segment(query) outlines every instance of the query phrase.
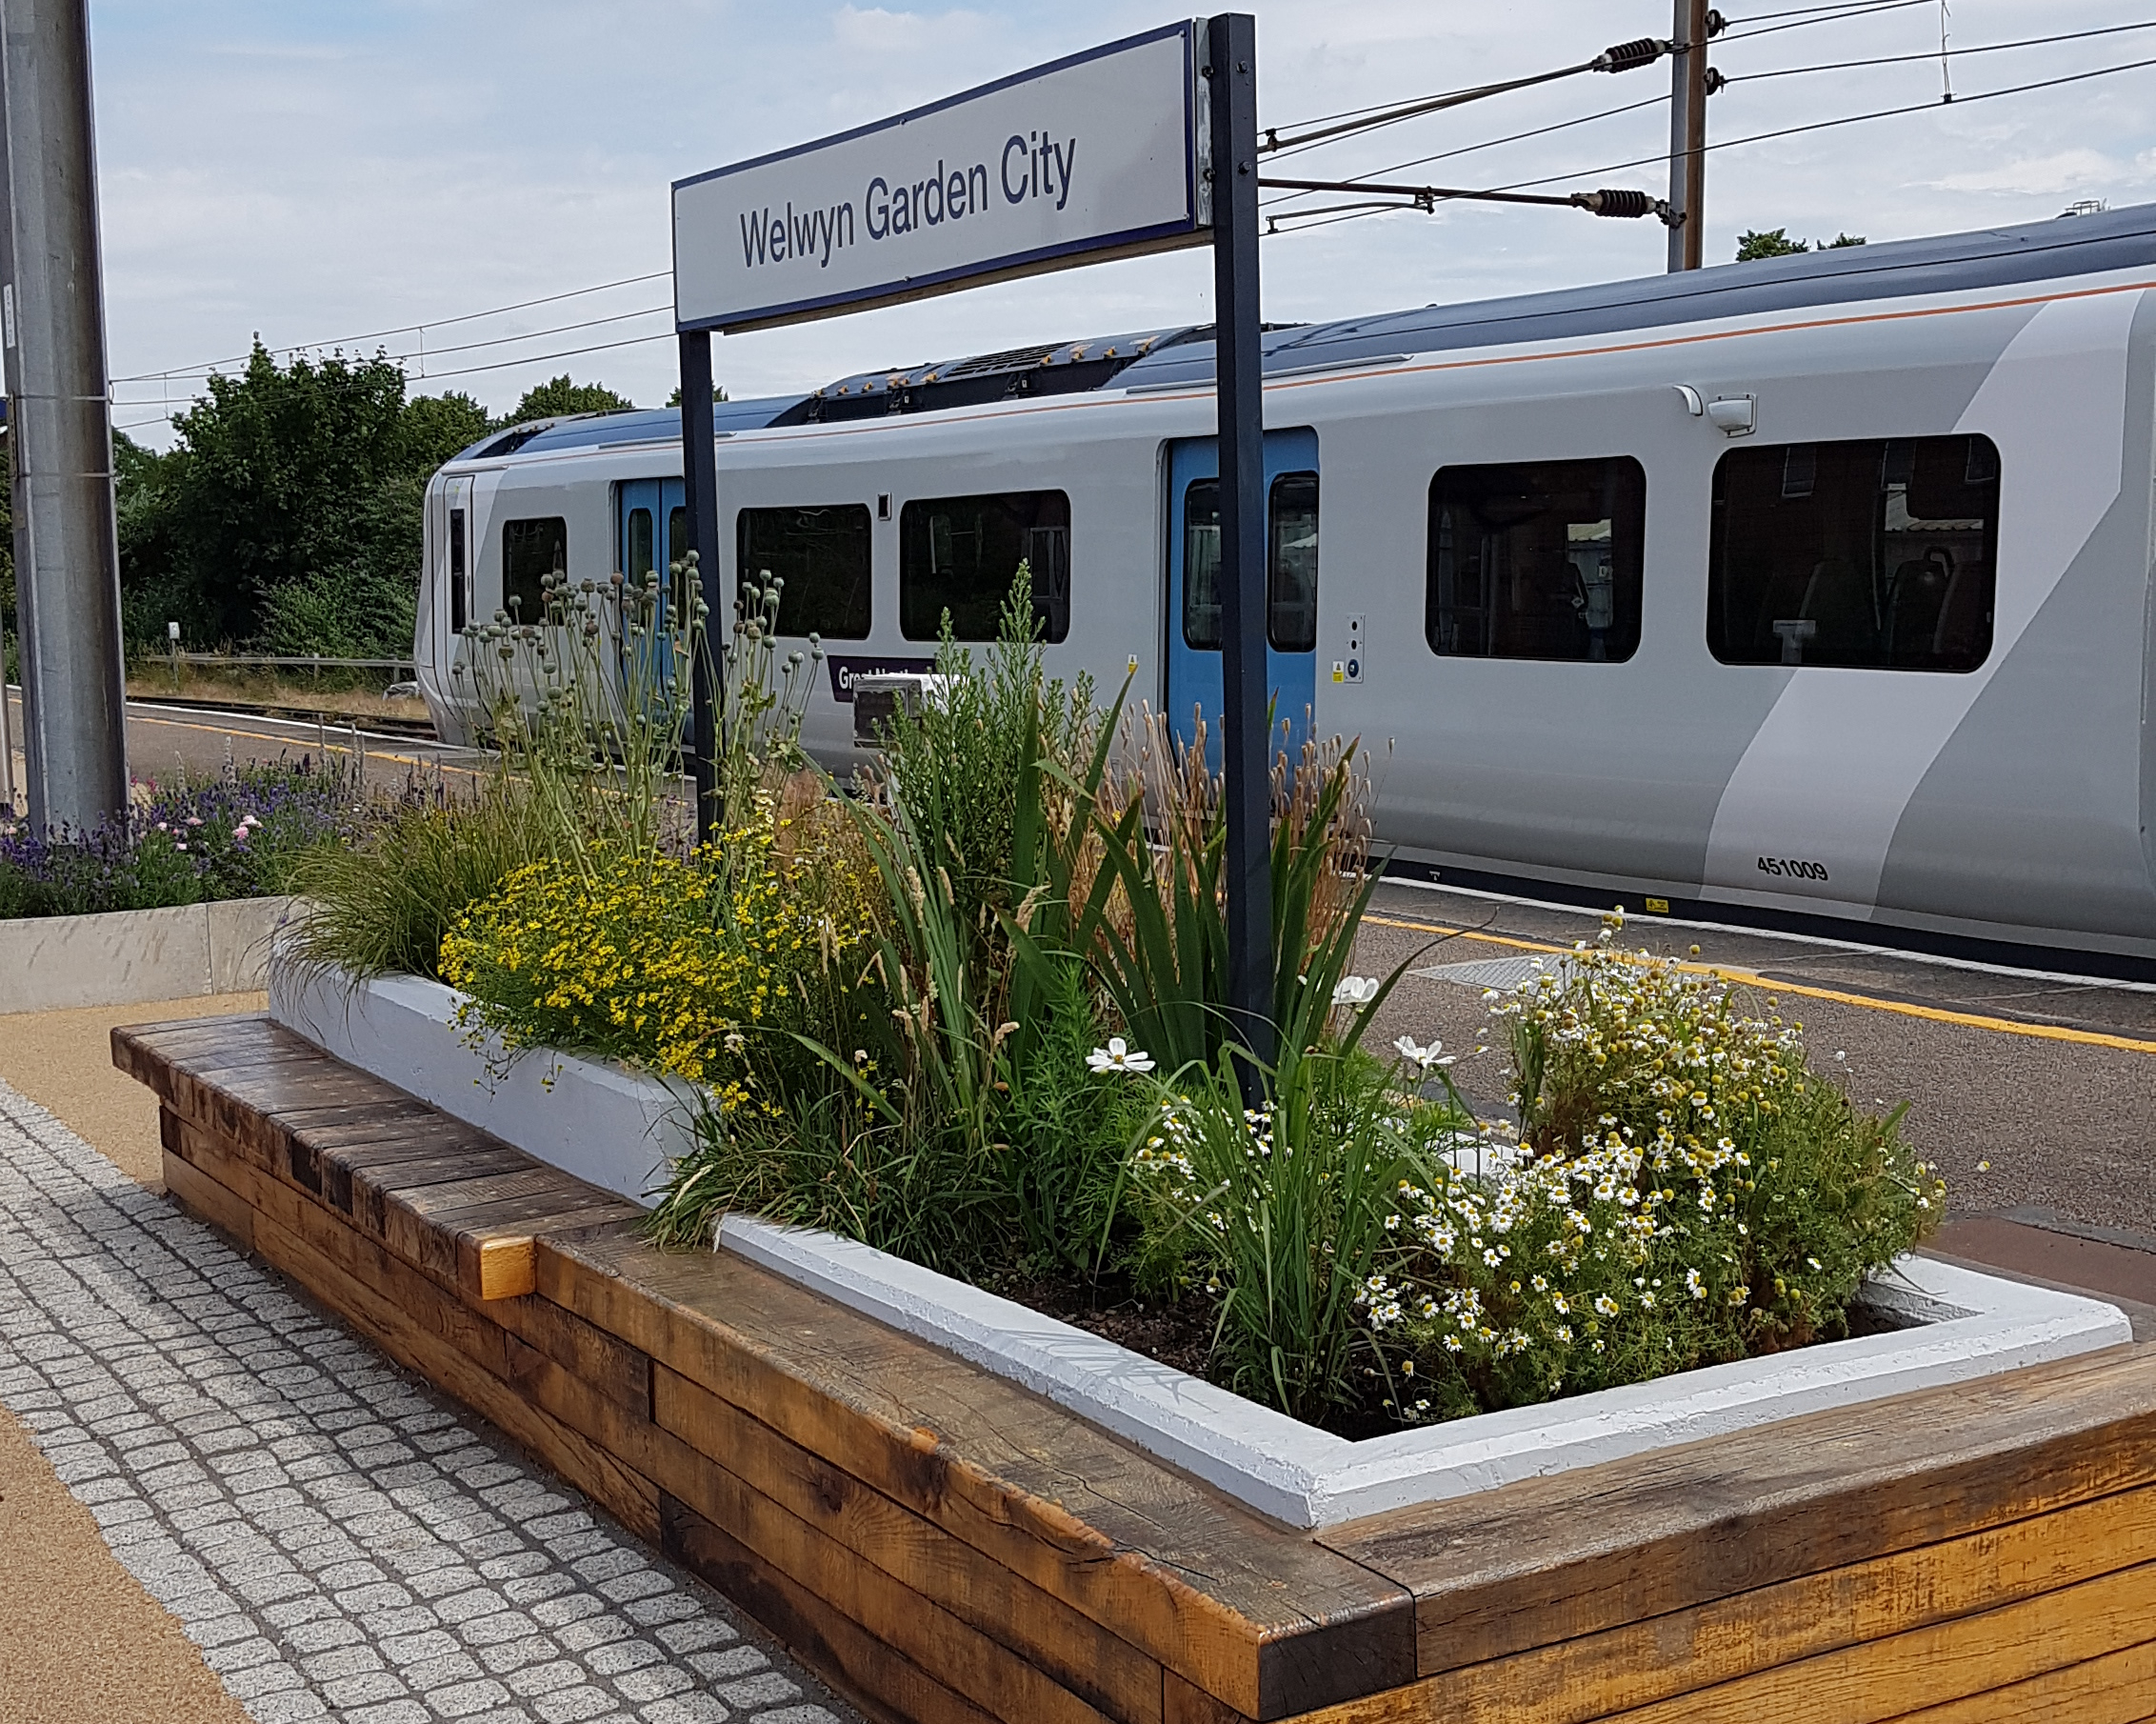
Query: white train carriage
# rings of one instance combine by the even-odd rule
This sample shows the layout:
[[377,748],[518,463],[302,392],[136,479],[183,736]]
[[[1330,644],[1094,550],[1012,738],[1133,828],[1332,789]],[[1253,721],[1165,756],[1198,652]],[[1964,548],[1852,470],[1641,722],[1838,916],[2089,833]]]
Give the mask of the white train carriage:
[[[1269,673],[1280,710],[1372,746],[1380,840],[1447,880],[1896,931],[1893,939],[2060,947],[2131,969],[2156,955],[2156,875],[2146,823],[2156,772],[2147,728],[2156,208],[1983,233],[1835,251],[1600,288],[1273,331],[1267,340]],[[961,638],[987,639],[1017,562],[1029,559],[1051,670],[1133,690],[1177,717],[1220,700],[1210,343],[1204,330],[1157,331],[849,378],[805,396],[719,406],[721,579],[766,569],[787,576],[781,632],[820,635],[828,656],[806,736],[834,767],[851,757],[850,679],[928,663],[946,610]],[[663,568],[683,543],[678,414],[665,411],[521,427],[450,461],[430,485],[417,647],[428,702],[446,736],[469,732],[450,665],[461,626],[518,599],[530,615],[546,571],[596,578]]]

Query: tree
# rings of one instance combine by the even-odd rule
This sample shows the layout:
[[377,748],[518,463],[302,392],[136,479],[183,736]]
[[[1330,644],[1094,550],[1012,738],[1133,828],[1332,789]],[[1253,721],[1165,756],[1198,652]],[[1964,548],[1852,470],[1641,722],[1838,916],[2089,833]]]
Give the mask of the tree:
[[124,625],[131,642],[162,641],[167,620],[179,620],[189,640],[298,654],[374,656],[409,650],[421,556],[423,502],[428,478],[442,462],[487,433],[489,418],[478,403],[461,394],[406,400],[403,370],[385,356],[278,365],[257,343],[238,376],[210,376],[207,394],[174,421],[178,445],[165,456],[115,438]]
[[1785,227],[1769,231],[1748,231],[1739,236],[1736,261],[1751,261],[1759,259],[1807,253],[1814,250],[1840,249],[1866,245],[1866,237],[1840,232],[1833,241],[1813,243],[1790,237]]
[[528,391],[504,424],[518,424],[537,419],[574,414],[633,411],[634,403],[601,384],[577,384],[566,373]]
[[[682,391],[678,383],[673,390],[665,405],[670,409],[679,409],[682,404]],[[713,402],[724,402],[730,398],[723,386],[713,386]]]

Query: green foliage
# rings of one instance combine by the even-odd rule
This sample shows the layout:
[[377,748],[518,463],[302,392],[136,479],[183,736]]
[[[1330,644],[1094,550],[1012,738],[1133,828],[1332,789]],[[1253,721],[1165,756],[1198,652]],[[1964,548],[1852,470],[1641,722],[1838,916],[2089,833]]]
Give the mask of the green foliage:
[[634,403],[600,383],[577,384],[566,373],[529,389],[504,421],[508,424],[518,424],[539,419],[569,415],[634,411]]
[[297,871],[296,890],[310,900],[309,913],[294,931],[290,953],[305,969],[338,969],[357,979],[402,973],[440,977],[442,941],[472,906],[493,895],[514,872],[549,855],[551,833],[540,809],[530,798],[507,792],[497,781],[470,798],[410,795],[351,848],[325,850],[304,858]]
[[1866,245],[1865,237],[1841,232],[1831,241],[1814,243],[1790,237],[1786,227],[1769,231],[1748,231],[1739,236],[1736,261],[1750,261],[1767,258],[1806,253],[1813,250],[1842,249]]
[[[970,649],[951,640],[948,615],[937,659],[943,689],[915,714],[900,707],[884,732],[880,788],[896,819],[920,849],[909,861],[924,876],[947,875],[955,916],[975,956],[997,943],[997,917],[1009,915],[1040,872],[1039,847],[1045,835],[1037,806],[1056,789],[1037,776],[1042,764],[1076,764],[1092,746],[1096,725],[1091,680],[1082,675],[1071,689],[1044,677],[1028,566],[1022,561],[1001,609],[998,637],[976,667]],[[1026,823],[1026,855],[1019,855],[1022,799],[1036,816]]]
[[[1130,1035],[1169,1068],[1211,1067],[1237,1032],[1221,1008],[1228,992],[1228,949],[1226,905],[1226,817],[1221,780],[1207,770],[1205,726],[1186,744],[1159,718],[1140,716],[1134,780],[1087,803],[1100,863],[1079,918],[1076,945],[1094,955],[1105,986]],[[1276,756],[1270,865],[1274,1021],[1284,1048],[1315,1047],[1352,955],[1355,932],[1377,878],[1366,870],[1368,832],[1356,744],[1307,745],[1296,771]]]
[[1357,1399],[1356,1362],[1368,1347],[1360,1306],[1390,1245],[1397,1191],[1426,1162],[1433,1143],[1450,1140],[1463,1121],[1455,1107],[1408,1102],[1393,1089],[1396,1073],[1360,1052],[1296,1049],[1291,1038],[1285,1057],[1267,1076],[1268,1102],[1247,1113],[1234,1058],[1224,1052],[1212,1067],[1191,1067],[1164,1087],[1160,1129],[1134,1159],[1149,1226],[1144,1253],[1148,1279],[1170,1286],[1199,1278],[1216,1302],[1215,1374],[1230,1388],[1312,1423]]
[[242,372],[210,377],[206,395],[173,422],[178,445],[165,456],[115,440],[116,487],[125,628],[131,642],[161,646],[169,619],[194,644],[241,644],[279,652],[368,656],[409,650],[421,548],[422,497],[428,477],[442,461],[484,433],[487,415],[463,394],[407,400],[403,370],[385,356],[277,363],[257,342]]

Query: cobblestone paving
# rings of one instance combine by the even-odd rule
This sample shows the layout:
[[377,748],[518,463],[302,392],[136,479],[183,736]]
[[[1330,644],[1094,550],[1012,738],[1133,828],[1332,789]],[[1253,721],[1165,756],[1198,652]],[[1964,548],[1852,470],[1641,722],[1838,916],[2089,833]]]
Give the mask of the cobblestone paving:
[[0,1082],[0,1400],[25,1423],[69,1490],[91,1510],[116,1557],[180,1622],[228,1689],[261,1724],[330,1717],[365,1724],[431,1724],[438,1718],[502,1724],[699,1724],[734,1717],[769,1724],[836,1724],[854,1716],[747,1631],[742,1618],[449,1403],[158,1196],[144,1191],[48,1114]]

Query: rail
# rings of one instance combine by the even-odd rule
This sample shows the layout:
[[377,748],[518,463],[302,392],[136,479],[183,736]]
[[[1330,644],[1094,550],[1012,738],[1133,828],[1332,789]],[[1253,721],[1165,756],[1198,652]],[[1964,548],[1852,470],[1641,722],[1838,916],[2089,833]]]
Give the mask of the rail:
[[411,670],[416,675],[416,660],[410,656],[389,658],[344,657],[319,654],[298,655],[277,655],[247,653],[191,652],[173,650],[143,655],[160,662],[183,666],[309,670],[342,670],[346,669]]

